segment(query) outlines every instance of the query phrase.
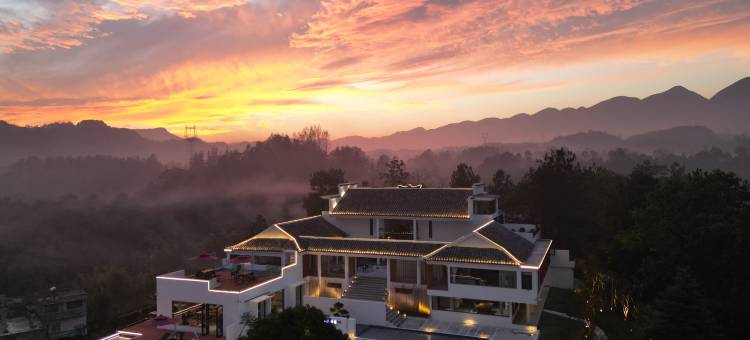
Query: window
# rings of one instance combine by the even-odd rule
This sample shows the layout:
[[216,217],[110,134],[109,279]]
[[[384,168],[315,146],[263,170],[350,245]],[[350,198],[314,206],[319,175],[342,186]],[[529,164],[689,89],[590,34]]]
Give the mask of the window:
[[173,301],[172,306],[173,319],[178,326],[187,326],[199,328],[202,328],[204,323],[204,305],[196,303]]
[[374,221],[373,219],[369,219],[369,235],[374,235]]
[[451,267],[451,283],[458,284],[500,287],[499,272],[496,270],[492,270],[469,268]]
[[522,289],[529,290],[533,289],[532,288],[532,273],[530,272],[522,272],[522,278],[521,276],[522,284]]
[[407,288],[395,288],[395,293],[400,294],[413,294],[413,289]]
[[491,200],[487,201],[483,200],[474,200],[474,214],[481,215],[490,215],[496,213],[496,200]]
[[308,276],[316,276],[318,275],[317,268],[317,255],[303,255],[303,276],[307,277]]
[[284,289],[281,289],[273,294],[271,300],[271,312],[274,313],[280,313],[284,308]]
[[343,278],[345,274],[344,260],[344,256],[333,256],[321,255],[321,275],[325,277]]
[[516,288],[517,286],[516,272],[514,271],[500,271],[500,286],[504,288]]
[[298,285],[295,289],[295,306],[297,306],[298,307],[303,305],[303,295],[304,285],[302,284],[300,285]]
[[477,314],[504,316],[511,316],[511,303],[494,301],[445,297],[433,296],[432,299],[432,310],[438,310]]
[[433,221],[430,220],[428,223],[428,235],[431,240],[433,237]]
[[382,238],[391,239],[412,240],[414,239],[413,230],[413,220],[389,219],[384,219],[384,229]]
[[432,308],[438,310],[444,310],[448,311],[452,310],[451,305],[451,298],[447,297],[433,296],[432,301]]

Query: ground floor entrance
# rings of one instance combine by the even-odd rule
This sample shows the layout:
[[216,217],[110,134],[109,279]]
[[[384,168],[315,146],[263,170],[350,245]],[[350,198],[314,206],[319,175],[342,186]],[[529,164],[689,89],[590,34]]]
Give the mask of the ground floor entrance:
[[359,257],[350,257],[350,261],[355,260],[356,275],[362,277],[372,277],[387,278],[387,260],[381,258]]

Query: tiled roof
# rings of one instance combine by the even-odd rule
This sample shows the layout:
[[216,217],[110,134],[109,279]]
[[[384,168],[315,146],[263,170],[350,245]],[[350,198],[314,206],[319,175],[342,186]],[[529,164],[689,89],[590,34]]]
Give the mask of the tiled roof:
[[516,264],[506,253],[499,249],[495,248],[482,248],[453,246],[448,246],[427,257],[426,260],[430,261],[453,262],[466,263],[512,265]]
[[293,241],[288,239],[278,238],[253,238],[236,245],[231,246],[230,249],[237,250],[269,251],[296,250],[298,249]]
[[304,236],[299,239],[300,245],[305,251],[316,252],[341,253],[353,253],[365,255],[406,256],[410,256],[417,257],[426,255],[446,244],[441,242],[427,242],[421,241],[399,240],[366,239],[358,238],[322,237],[306,237]]
[[469,219],[468,199],[473,193],[472,189],[444,188],[352,188],[347,190],[344,196],[332,211],[330,215],[341,215],[364,216],[370,215],[381,216],[424,217]]
[[347,236],[347,234],[336,226],[325,220],[326,219],[319,215],[312,217],[306,218],[275,224],[296,239],[300,236],[312,236],[335,237],[340,237]]
[[534,244],[521,236],[512,231],[508,230],[504,225],[494,221],[486,225],[476,231],[478,233],[504,248],[520,261],[525,262],[531,254],[534,248]]

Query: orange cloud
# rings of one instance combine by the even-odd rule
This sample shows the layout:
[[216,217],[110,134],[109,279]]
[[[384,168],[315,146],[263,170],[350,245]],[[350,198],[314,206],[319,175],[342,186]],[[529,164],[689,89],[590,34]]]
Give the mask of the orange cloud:
[[[750,2],[739,0],[716,1],[597,0],[580,2],[556,0],[503,1],[481,0],[327,0],[321,1],[249,0],[106,0],[90,2],[28,0],[0,4],[0,118],[21,124],[97,118],[122,126],[164,126],[178,132],[185,124],[198,124],[204,131],[238,138],[239,132],[261,139],[270,131],[293,131],[312,121],[331,128],[333,133],[352,134],[352,126],[367,133],[388,132],[395,124],[372,122],[371,117],[386,111],[390,119],[405,119],[404,126],[433,125],[477,117],[490,107],[508,113],[539,108],[514,106],[520,96],[533,105],[547,106],[529,98],[536,93],[545,93],[544,99],[558,99],[574,87],[598,90],[597,81],[618,79],[597,64],[610,61],[643,63],[628,74],[657,74],[653,68],[717,51],[725,55],[750,55],[746,39],[750,26]],[[563,68],[579,67],[586,74],[564,74]],[[578,89],[580,104],[593,101]],[[409,113],[397,118],[396,109]],[[698,67],[685,73],[702,72]],[[477,112],[465,110],[467,103]]]

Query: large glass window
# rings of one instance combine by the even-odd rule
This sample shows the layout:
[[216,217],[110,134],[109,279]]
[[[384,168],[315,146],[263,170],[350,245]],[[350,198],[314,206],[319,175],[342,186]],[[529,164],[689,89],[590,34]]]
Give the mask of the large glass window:
[[455,267],[451,267],[451,283],[458,284],[500,287],[499,272],[496,270],[492,270],[469,268]]
[[204,304],[177,301],[173,301],[172,306],[173,319],[174,319],[177,325],[194,327],[199,328],[203,328],[204,316]]
[[504,288],[516,288],[517,286],[517,281],[516,272],[514,271],[500,271],[500,286]]
[[466,313],[492,315],[503,316],[511,316],[511,303],[505,302],[469,299],[433,296],[432,299],[432,309],[437,310]]
[[271,312],[274,313],[280,313],[284,308],[284,289],[281,289],[273,294],[272,296],[271,303]]
[[474,200],[474,213],[480,215],[490,215],[496,213],[496,200]]
[[317,264],[317,255],[303,255],[303,276],[307,277],[308,276],[316,276],[318,275],[317,270],[318,269]]
[[530,272],[522,272],[522,278],[521,276],[522,284],[522,289],[529,290],[533,289],[532,288],[532,273]]
[[384,227],[383,234],[380,238],[390,239],[414,240],[413,229],[413,220],[391,219],[384,219]]
[[344,256],[333,256],[321,255],[321,275],[325,277],[343,278],[345,274]]
[[417,283],[417,261],[389,259],[390,279],[392,282],[409,283]]

